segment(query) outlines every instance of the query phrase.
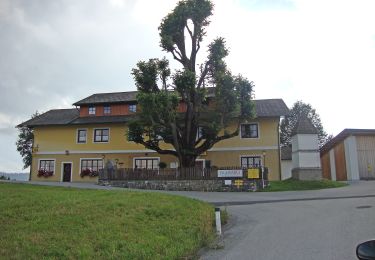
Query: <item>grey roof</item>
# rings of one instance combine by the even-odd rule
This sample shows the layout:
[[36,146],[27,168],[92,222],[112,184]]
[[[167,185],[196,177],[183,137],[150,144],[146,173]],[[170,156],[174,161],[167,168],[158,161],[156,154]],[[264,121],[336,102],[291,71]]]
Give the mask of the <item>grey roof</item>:
[[375,129],[345,129],[332,139],[323,145],[320,150],[321,154],[322,154],[329,151],[330,150],[339,143],[347,138],[347,137],[352,136],[368,136],[375,135]]
[[136,91],[132,91],[130,92],[120,92],[106,93],[102,93],[94,94],[75,103],[73,105],[79,106],[82,105],[96,104],[111,103],[121,103],[132,102],[136,101],[136,96],[138,92]]
[[259,117],[276,117],[285,116],[289,114],[289,110],[285,103],[282,99],[263,99],[261,100],[254,100],[255,104],[256,116]]
[[34,127],[32,126],[52,125],[64,125],[68,124],[79,116],[79,110],[77,109],[54,109],[40,115],[25,122],[21,123],[18,127],[25,126]]
[[[79,109],[58,109],[56,110],[51,110],[35,118],[29,120],[19,125],[20,126],[31,126],[29,127],[47,125],[85,124],[104,123],[114,123],[127,122],[131,116],[99,116],[79,117]],[[136,102],[136,91],[130,92],[101,93],[92,95],[73,104],[75,105],[95,104],[112,103],[119,103]],[[288,108],[282,99],[265,99],[261,100],[254,100],[255,103],[256,117],[277,117],[284,116],[289,114],[289,110]],[[214,88],[207,88],[207,97],[214,97]]]
[[295,127],[292,131],[292,136],[298,134],[318,134],[318,132],[317,130],[310,120],[305,116],[301,116],[297,122]]
[[131,117],[132,116],[127,116],[121,115],[123,116],[93,116],[83,117],[79,117],[71,122],[69,123],[72,124],[76,125],[81,124],[95,124],[100,123],[98,124],[105,123],[121,123],[128,122]]
[[290,146],[285,146],[281,147],[281,160],[292,160],[292,147]]

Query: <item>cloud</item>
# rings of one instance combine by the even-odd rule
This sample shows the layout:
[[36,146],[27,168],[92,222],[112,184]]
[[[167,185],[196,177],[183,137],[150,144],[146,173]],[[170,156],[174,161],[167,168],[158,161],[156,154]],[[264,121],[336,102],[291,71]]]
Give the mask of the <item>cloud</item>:
[[[52,1],[2,0],[0,4],[0,140],[4,148],[0,155],[3,170],[15,171],[22,162],[15,150],[17,131],[14,126],[28,119],[37,110],[41,112],[51,109],[71,107],[71,104],[93,93],[103,92],[135,90],[131,70],[139,60],[166,56],[172,61],[171,57],[160,50],[159,43],[158,27],[162,18],[174,8],[176,0],[158,1],[138,0],[80,0],[56,0]],[[259,1],[228,0],[215,2],[214,15],[199,57],[201,63],[205,59],[205,48],[213,38],[224,36],[231,51],[226,61],[234,74],[240,73],[256,83],[256,98],[283,98],[290,107],[297,99],[310,103],[319,113],[328,132],[335,134],[347,127],[360,128],[375,128],[374,123],[365,116],[372,110],[372,98],[370,94],[375,83],[373,72],[375,65],[375,19],[373,12],[375,5],[373,1],[354,1],[319,0],[315,1],[299,0]],[[176,62],[172,62],[173,67],[177,67]]]

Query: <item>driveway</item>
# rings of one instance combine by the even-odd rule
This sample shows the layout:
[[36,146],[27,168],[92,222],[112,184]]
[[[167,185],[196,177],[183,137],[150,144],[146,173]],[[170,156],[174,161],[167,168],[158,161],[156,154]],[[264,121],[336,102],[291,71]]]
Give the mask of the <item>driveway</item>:
[[[260,193],[212,192],[187,192],[153,191],[151,192],[161,192],[203,200],[226,208],[230,215],[230,221],[223,229],[224,248],[216,250],[206,250],[201,252],[201,259],[298,259],[310,259],[351,260],[355,259],[355,248],[358,243],[375,238],[375,181],[352,182],[349,186],[340,188],[311,191],[278,192]],[[31,184],[64,186],[82,188],[127,190],[122,188],[113,188],[81,183],[43,183],[31,182]]]

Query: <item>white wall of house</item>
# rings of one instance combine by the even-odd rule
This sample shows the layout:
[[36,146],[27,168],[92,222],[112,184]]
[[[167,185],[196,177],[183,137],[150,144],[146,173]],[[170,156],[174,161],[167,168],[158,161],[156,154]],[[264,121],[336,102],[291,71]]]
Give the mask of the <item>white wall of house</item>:
[[292,160],[281,160],[281,180],[283,180],[288,179],[292,177],[292,172],[293,164]]

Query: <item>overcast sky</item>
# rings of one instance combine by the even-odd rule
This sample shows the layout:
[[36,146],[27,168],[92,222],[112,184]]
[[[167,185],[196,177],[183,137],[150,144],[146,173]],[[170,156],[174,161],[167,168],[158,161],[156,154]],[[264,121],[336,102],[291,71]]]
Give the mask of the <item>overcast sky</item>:
[[[176,1],[170,0],[151,1],[147,0],[23,0],[0,0],[0,171],[17,172],[22,171],[22,160],[16,149],[17,132],[16,125],[28,119],[36,110],[43,112],[57,108],[70,108],[72,103],[94,93],[136,90],[130,71],[139,60],[165,56],[159,46],[158,27],[162,18],[174,8]],[[239,73],[256,83],[255,94],[257,99],[282,98],[290,108],[297,99],[310,103],[320,115],[326,132],[335,135],[345,128],[375,128],[375,122],[372,118],[375,80],[375,1],[285,0],[227,0],[215,2],[215,9],[204,45],[220,35],[225,38],[230,50],[227,62],[234,75]],[[200,57],[204,58],[204,48]]]

